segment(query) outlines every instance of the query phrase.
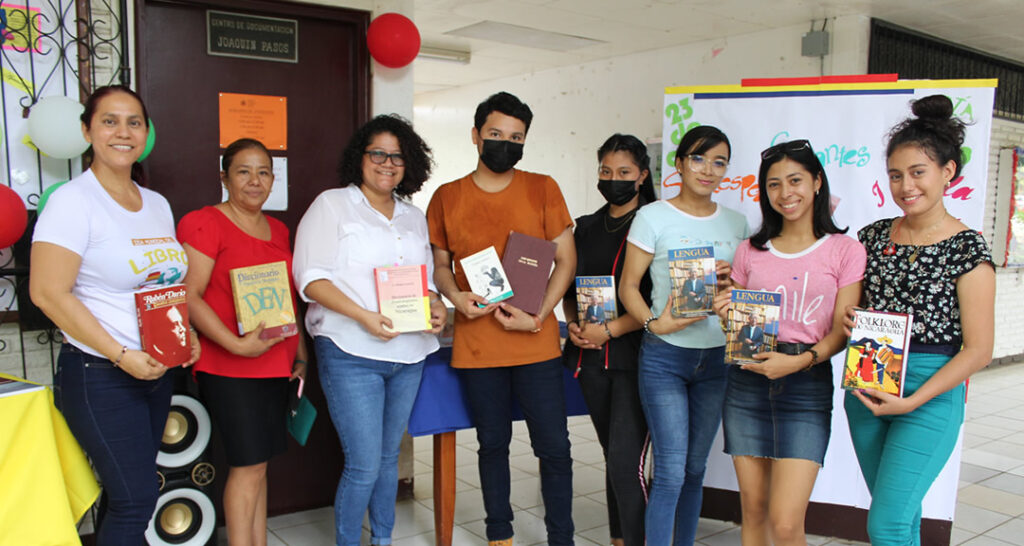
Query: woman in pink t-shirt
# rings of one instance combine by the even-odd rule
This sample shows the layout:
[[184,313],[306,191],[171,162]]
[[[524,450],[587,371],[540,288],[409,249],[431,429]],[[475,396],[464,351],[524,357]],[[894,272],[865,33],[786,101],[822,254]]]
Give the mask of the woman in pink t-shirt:
[[[759,175],[760,204],[763,220],[760,230],[736,249],[731,276],[735,288],[783,293],[777,349],[753,355],[761,362],[730,368],[723,417],[726,453],[732,454],[741,494],[743,544],[806,544],[803,521],[810,496],[829,441],[833,392],[830,358],[845,346],[842,309],[859,301],[866,256],[862,245],[835,225],[831,215],[829,186],[823,167],[806,139],[776,144],[763,152]],[[715,299],[715,310],[724,319],[730,305],[727,290]]]

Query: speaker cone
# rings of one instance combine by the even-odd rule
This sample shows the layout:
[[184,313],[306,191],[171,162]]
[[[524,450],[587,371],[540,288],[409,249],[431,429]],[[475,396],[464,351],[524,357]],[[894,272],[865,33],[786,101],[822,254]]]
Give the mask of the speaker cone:
[[145,534],[149,546],[203,546],[209,541],[215,531],[216,517],[214,506],[210,498],[200,490],[189,488],[179,488],[166,492],[159,497],[156,509]]
[[172,398],[170,411],[162,440],[162,444],[157,456],[157,465],[170,468],[184,467],[199,459],[209,443],[211,432],[211,422],[207,410],[196,398],[182,394],[175,394]]

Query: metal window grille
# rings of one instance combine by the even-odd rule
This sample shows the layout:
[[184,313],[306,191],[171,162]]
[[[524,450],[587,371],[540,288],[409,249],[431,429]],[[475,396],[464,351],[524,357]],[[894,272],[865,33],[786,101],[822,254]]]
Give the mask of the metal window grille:
[[937,79],[998,78],[999,84],[995,94],[995,114],[1002,117],[1024,121],[1024,65],[923,34],[874,18],[871,23],[868,69],[868,73],[897,73],[903,79]]
[[0,371],[48,383],[53,373],[55,358],[54,350],[62,340],[60,333],[30,302],[28,296],[28,252],[36,208],[44,191],[53,184],[69,179],[82,171],[81,161],[52,159],[32,147],[27,134],[27,115],[41,98],[57,95],[82,100],[99,86],[129,82],[127,0],[0,0],[0,157],[2,180],[23,198],[29,210],[29,225],[21,240],[12,247],[0,250]]

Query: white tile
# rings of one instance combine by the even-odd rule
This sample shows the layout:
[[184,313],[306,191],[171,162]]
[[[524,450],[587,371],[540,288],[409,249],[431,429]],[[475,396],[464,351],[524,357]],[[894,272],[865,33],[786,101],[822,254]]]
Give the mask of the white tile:
[[321,521],[288,527],[286,528],[274,530],[274,534],[283,542],[289,546],[320,545],[333,544],[335,541],[335,532],[333,519],[326,521]]
[[573,492],[577,495],[586,495],[605,490],[605,475],[604,471],[593,467],[585,466],[578,466],[573,469]]
[[952,546],[956,546],[962,544],[967,541],[977,536],[976,533],[971,532],[955,527],[954,526],[951,532],[950,543]]
[[1005,546],[1013,544],[1020,544],[1017,542],[1006,542],[982,535],[983,536],[978,536],[963,543],[962,546]]
[[697,544],[708,546],[734,546],[741,543],[740,536],[740,529],[737,525],[737,527],[706,537],[702,538],[697,541]]
[[582,531],[577,528],[576,537],[582,537],[594,543],[603,545],[610,544],[610,531],[609,526],[606,524],[594,528],[582,530]]
[[736,527],[736,524],[729,522],[704,518],[699,519],[696,534],[696,539],[703,539],[703,538],[718,534]]
[[1010,543],[1020,543],[1022,538],[1024,538],[1024,521],[1020,518],[1015,518],[985,533],[984,536],[1001,540]]
[[486,515],[481,494],[478,489],[475,489],[456,495],[455,499],[454,522],[459,525],[478,520],[482,520]]
[[[572,511],[572,516],[575,529],[578,535],[583,531],[599,527],[607,527],[608,521],[608,513],[606,505],[596,502],[586,497],[575,497],[573,500]],[[536,506],[527,511],[538,517],[544,518],[544,506]]]
[[962,461],[974,465],[1001,471],[1008,471],[1021,466],[1021,459],[1016,457],[1011,457],[983,451],[979,448],[972,448],[963,450]]
[[540,491],[540,477],[530,477],[518,481],[512,482],[511,487],[510,501],[514,508],[525,509],[541,506],[543,502]]
[[[410,537],[400,538],[395,538],[392,543],[396,546],[435,546],[435,533],[431,531]],[[464,545],[485,544],[486,541],[463,528],[456,526],[452,532],[452,545]]]
[[988,510],[963,503],[959,501],[956,506],[953,524],[954,528],[958,528],[970,532],[977,534],[981,534],[1011,519],[1008,515]]
[[434,512],[430,507],[432,503],[421,503],[414,500],[404,500],[396,503],[395,522],[392,532],[392,538],[401,538],[413,536],[434,530]]
[[323,521],[328,521],[333,524],[334,515],[333,506],[329,506],[305,511],[271,517],[269,518],[267,523],[268,529],[275,530],[311,523]]
[[591,464],[600,463],[604,461],[604,452],[599,442],[581,442],[572,444],[572,456],[574,463],[578,463],[590,465]]

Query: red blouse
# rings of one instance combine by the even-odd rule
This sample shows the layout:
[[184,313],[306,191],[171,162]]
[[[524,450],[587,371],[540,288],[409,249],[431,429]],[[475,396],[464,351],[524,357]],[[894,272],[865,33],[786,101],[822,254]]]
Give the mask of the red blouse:
[[[245,233],[217,208],[209,206],[185,215],[177,226],[177,238],[183,244],[188,244],[215,262],[203,299],[213,310],[229,330],[237,334],[237,322],[229,274],[230,269],[286,260],[289,273],[292,267],[292,254],[289,248],[289,230],[283,223],[268,216],[271,233],[270,241],[261,240]],[[292,336],[275,345],[263,355],[253,358],[235,355],[204,336],[200,335],[202,353],[193,370],[222,376],[252,378],[285,377],[290,375],[299,340],[298,336]],[[293,306],[297,310],[294,288],[292,285]]]

